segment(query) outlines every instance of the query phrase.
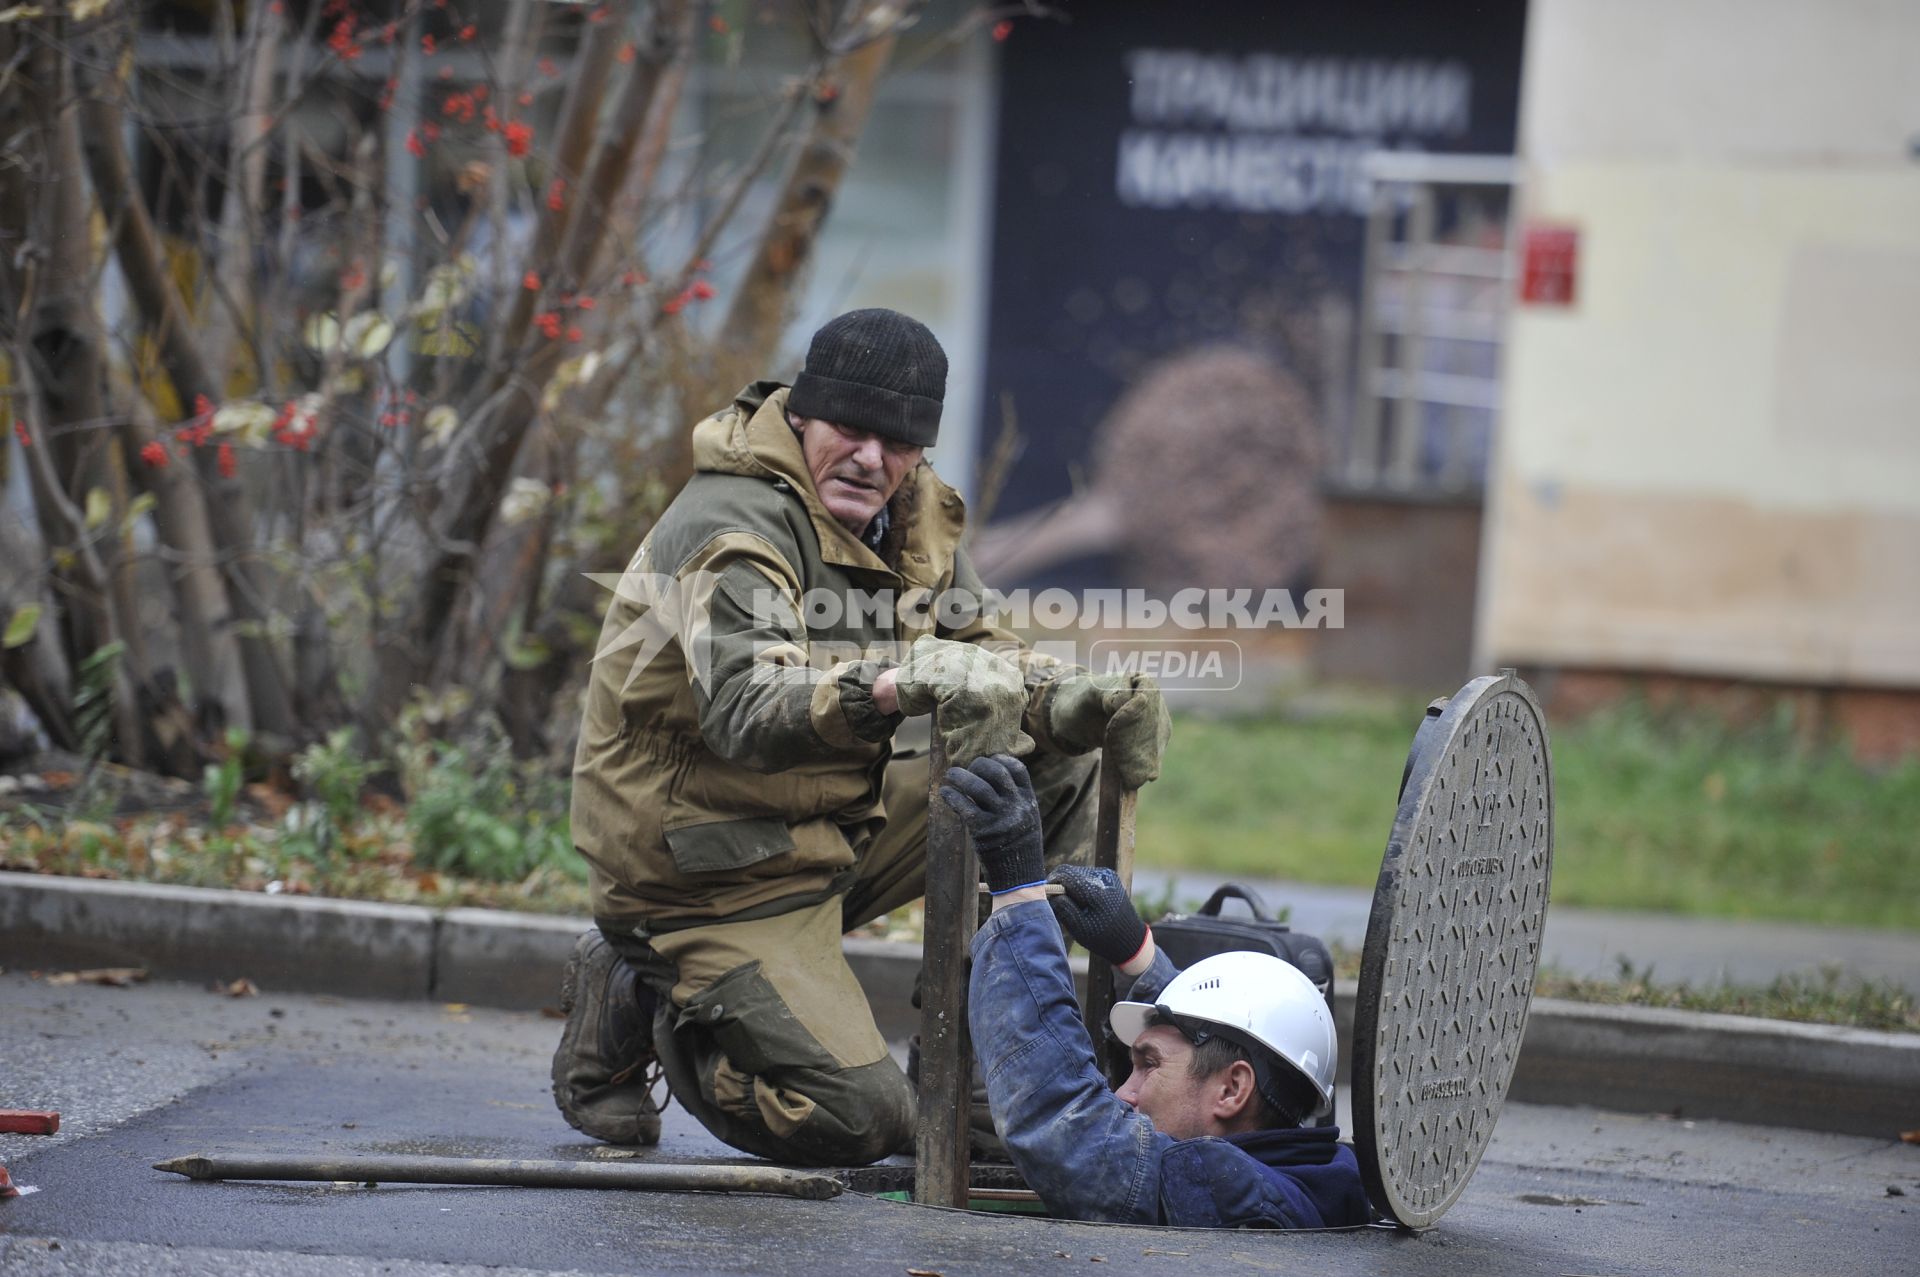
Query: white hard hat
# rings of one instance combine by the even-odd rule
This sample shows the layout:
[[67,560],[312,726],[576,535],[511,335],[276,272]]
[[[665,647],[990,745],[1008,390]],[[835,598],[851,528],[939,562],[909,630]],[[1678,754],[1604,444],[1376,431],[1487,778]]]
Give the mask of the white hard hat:
[[1156,1004],[1126,1001],[1114,1003],[1108,1022],[1121,1042],[1130,1048],[1143,1031],[1158,1020],[1197,1021],[1246,1046],[1258,1045],[1287,1063],[1313,1085],[1323,1104],[1331,1100],[1337,1062],[1337,1034],[1328,1006],[1315,984],[1299,969],[1270,954],[1235,951],[1210,956],[1187,968],[1164,988]]

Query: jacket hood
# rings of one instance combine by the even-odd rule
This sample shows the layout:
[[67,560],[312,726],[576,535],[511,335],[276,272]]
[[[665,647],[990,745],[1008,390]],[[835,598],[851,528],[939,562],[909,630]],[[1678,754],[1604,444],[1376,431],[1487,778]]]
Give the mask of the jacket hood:
[[1225,1138],[1260,1163],[1271,1174],[1282,1173],[1312,1198],[1327,1228],[1369,1223],[1372,1215],[1363,1188],[1356,1157],[1351,1148],[1338,1143],[1339,1127],[1331,1125],[1254,1131]]
[[701,472],[785,479],[796,483],[805,479],[804,459],[793,433],[784,421],[788,389],[781,383],[765,381],[753,383],[741,390],[730,405],[699,422],[693,430],[692,449],[695,469]]
[[[777,381],[760,381],[743,388],[728,407],[696,424],[691,447],[696,471],[785,481],[804,502],[819,539],[822,555],[829,562],[895,571],[833,517],[819,500],[798,439],[785,418],[789,387]],[[924,579],[921,569],[945,562],[964,536],[965,514],[963,501],[924,461],[906,476],[889,504],[900,561],[897,571],[911,582],[932,587],[938,582]]]

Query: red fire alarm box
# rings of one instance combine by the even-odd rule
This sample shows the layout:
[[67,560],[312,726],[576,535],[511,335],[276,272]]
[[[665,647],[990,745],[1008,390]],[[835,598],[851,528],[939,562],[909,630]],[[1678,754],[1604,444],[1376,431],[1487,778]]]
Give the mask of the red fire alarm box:
[[1520,300],[1530,304],[1569,307],[1575,303],[1579,233],[1577,228],[1566,226],[1534,225],[1523,231]]

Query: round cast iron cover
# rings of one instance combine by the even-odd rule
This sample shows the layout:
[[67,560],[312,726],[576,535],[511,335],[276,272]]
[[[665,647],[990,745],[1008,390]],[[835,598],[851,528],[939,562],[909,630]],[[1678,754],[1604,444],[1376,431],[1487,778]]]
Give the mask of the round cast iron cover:
[[1474,679],[1450,699],[1433,703],[1415,736],[1371,910],[1356,999],[1352,1079],[1354,1142],[1367,1190],[1376,1208],[1408,1228],[1428,1228],[1457,1200],[1477,1167],[1502,1108],[1525,1032],[1549,894],[1552,848],[1552,773],[1547,728],[1534,692],[1511,671]]

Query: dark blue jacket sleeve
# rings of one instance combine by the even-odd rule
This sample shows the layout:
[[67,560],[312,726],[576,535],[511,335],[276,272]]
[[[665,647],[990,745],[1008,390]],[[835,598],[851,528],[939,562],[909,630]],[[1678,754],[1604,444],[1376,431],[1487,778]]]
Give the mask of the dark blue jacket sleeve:
[[1056,1216],[1103,1222],[1154,1223],[1160,1219],[1160,1157],[1172,1141],[1114,1095],[1096,1070],[1091,1044],[1080,1016],[1059,927],[1045,902],[1030,901],[996,912],[973,938],[969,1025],[996,1121],[1017,1169]]

